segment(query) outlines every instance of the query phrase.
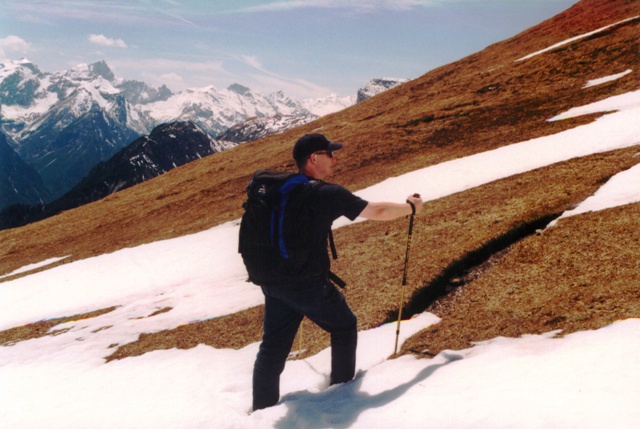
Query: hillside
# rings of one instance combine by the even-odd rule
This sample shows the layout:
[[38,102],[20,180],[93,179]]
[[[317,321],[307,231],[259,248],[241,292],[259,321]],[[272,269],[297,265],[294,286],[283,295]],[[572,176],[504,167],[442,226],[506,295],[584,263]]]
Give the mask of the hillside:
[[[289,155],[294,141],[304,132],[320,132],[347,145],[339,155],[337,172],[332,180],[356,191],[386,178],[458,158],[569,129],[593,120],[594,115],[549,123],[547,119],[566,110],[640,88],[637,69],[640,1],[582,0],[567,11],[512,38],[349,108],[288,132],[246,144],[183,166],[155,179],[110,196],[105,199],[25,227],[0,232],[0,276],[30,263],[70,255],[63,263],[155,241],[201,231],[240,216],[244,189],[252,172],[258,168],[294,169]],[[440,324],[415,336],[403,350],[420,354],[467,347],[470,343],[500,335],[511,336],[561,329],[568,332],[603,326],[616,320],[639,316],[637,283],[640,248],[635,234],[638,204],[562,220],[556,228],[540,235],[530,235],[560,213],[592,195],[609,177],[638,163],[636,147],[566,161],[429,202],[417,220],[411,256],[409,295],[413,297],[408,313],[428,309],[444,319]],[[395,318],[406,236],[406,219],[388,223],[366,222],[339,229],[336,234],[340,258],[333,267],[349,284],[346,294],[363,330]],[[224,347],[240,347],[260,339],[260,306],[246,311],[143,336],[138,342],[117,348],[111,358],[121,358],[159,348],[190,347],[203,343]],[[310,353],[326,346],[326,336],[310,328],[304,334]],[[555,44],[615,23],[621,23],[522,61],[517,60]],[[631,73],[609,83],[582,89],[588,81],[632,69]],[[40,328],[34,324],[22,330],[0,333],[0,339],[19,339]],[[448,297],[435,304],[430,292],[450,292]]]

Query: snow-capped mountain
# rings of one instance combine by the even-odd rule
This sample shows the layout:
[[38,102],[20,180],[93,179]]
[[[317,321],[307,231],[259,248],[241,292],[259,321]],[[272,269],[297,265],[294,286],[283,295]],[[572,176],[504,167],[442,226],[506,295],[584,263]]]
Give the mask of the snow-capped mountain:
[[297,127],[316,120],[318,116],[311,114],[305,116],[287,115],[279,115],[268,117],[253,117],[239,124],[234,125],[218,136],[219,141],[225,141],[239,143],[260,139],[268,135],[277,134],[289,129]]
[[55,183],[55,188],[51,190],[57,195],[62,194],[82,179],[95,164],[109,158],[129,142],[140,134],[127,123],[128,109],[126,100],[119,94],[109,94],[101,93],[94,88],[85,86],[79,88],[68,98],[58,103],[21,133],[17,151],[21,157],[34,166],[46,183]]
[[356,95],[341,97],[336,94],[331,94],[330,96],[303,100],[303,104],[307,110],[318,116],[324,116],[342,110],[355,104],[356,102]]
[[357,95],[357,101],[358,103],[390,89],[408,81],[407,79],[393,78],[379,78],[377,79],[373,79],[362,88],[358,90]]
[[[134,81],[126,81],[116,78],[106,63],[102,61],[89,65],[81,65],[64,72],[42,73],[37,66],[25,59],[0,64],[0,119],[4,130],[19,144],[24,137],[34,133],[41,124],[41,118],[57,105],[66,101],[66,107],[72,108],[71,115],[81,115],[87,111],[87,106],[92,103],[91,98],[102,108],[109,108],[108,104],[115,95],[122,95],[131,105],[131,100],[149,100],[154,101],[168,97],[166,87],[154,89],[143,83]],[[149,125],[135,122],[140,118],[130,117],[128,126],[140,132]],[[74,103],[66,100],[74,97],[80,99]],[[80,96],[75,95],[79,91],[85,93]],[[59,124],[64,128],[65,122]]]
[[[0,127],[9,138],[9,144],[22,159],[36,170],[48,188],[50,198],[58,198],[82,180],[96,164],[106,161],[138,137],[148,134],[159,124],[177,121],[191,121],[212,136],[216,136],[242,123],[242,137],[239,128],[229,132],[235,136],[230,141],[245,141],[282,131],[355,104],[355,97],[339,97],[335,95],[318,99],[298,100],[279,91],[265,95],[236,83],[223,90],[212,86],[173,93],[165,86],[153,88],[143,82],[129,81],[116,77],[105,61],[81,65],[62,72],[44,73],[34,64],[24,59],[0,64]],[[370,83],[363,89],[369,96],[381,92],[381,84]]]
[[310,114],[305,115],[303,110],[297,114],[269,116],[263,117],[252,117],[241,123],[231,126],[224,132],[218,135],[219,140],[235,142],[244,142],[259,139],[268,135],[280,133],[284,131],[310,122],[322,116],[337,112],[408,81],[405,79],[385,78],[371,80],[367,85],[359,90],[356,95],[344,97],[333,94],[327,97],[303,100],[301,104]]
[[157,123],[176,120],[194,122],[211,134],[216,136],[236,124],[243,122],[251,117],[269,117],[281,115],[307,116],[311,114],[299,101],[284,95],[281,91],[265,96],[239,84],[235,84],[225,89],[217,89],[212,86],[195,89],[190,89],[172,96],[166,100],[138,106],[139,111]]
[[82,65],[67,71],[50,74],[43,73],[33,64],[23,60],[1,65],[0,70],[0,93],[2,97],[0,112],[3,130],[13,138],[14,148],[23,160],[34,167],[47,185],[53,197],[61,195],[80,181],[96,163],[107,159],[134,139],[147,131],[152,122],[137,113],[131,104],[127,101],[118,87],[123,81],[116,79],[106,63],[100,62],[90,65]]

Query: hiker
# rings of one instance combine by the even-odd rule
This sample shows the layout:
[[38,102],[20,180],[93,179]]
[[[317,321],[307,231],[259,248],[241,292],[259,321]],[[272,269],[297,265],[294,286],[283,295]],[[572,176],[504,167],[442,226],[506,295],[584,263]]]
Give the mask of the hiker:
[[281,284],[260,285],[265,297],[263,337],[254,365],[253,382],[253,411],[275,405],[278,401],[280,377],[300,324],[305,316],[331,335],[331,385],[347,382],[353,379],[355,372],[357,336],[357,320],[342,294],[329,280],[330,261],[327,248],[327,243],[333,221],[341,216],[354,220],[359,216],[367,219],[380,220],[390,220],[421,212],[422,200],[416,196],[407,197],[407,203],[367,202],[340,186],[321,181],[333,173],[336,162],[336,151],[342,148],[342,144],[331,142],[322,134],[306,134],[297,141],[293,149],[293,156],[299,171],[310,179],[321,183],[313,193],[314,221],[310,229],[311,241],[316,244],[310,251],[310,261],[305,267],[304,283],[297,279],[283,280]]

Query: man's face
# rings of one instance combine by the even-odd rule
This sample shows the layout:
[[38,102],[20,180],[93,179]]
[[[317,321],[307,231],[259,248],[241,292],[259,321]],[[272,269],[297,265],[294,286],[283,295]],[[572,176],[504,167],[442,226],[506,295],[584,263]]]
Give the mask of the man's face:
[[317,168],[317,178],[322,179],[329,176],[333,174],[334,167],[336,162],[335,152],[329,151],[319,151],[312,154],[315,160]]

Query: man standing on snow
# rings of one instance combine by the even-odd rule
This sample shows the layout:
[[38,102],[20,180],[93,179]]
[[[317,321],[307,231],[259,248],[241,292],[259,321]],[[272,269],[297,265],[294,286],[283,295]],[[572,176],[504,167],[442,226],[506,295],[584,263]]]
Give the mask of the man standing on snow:
[[[264,324],[263,339],[254,365],[253,382],[253,411],[275,405],[278,401],[280,377],[300,324],[305,316],[331,335],[331,385],[350,381],[355,375],[357,336],[357,319],[347,304],[343,295],[329,280],[330,259],[327,250],[327,240],[333,221],[341,216],[354,220],[359,216],[367,219],[380,220],[390,220],[421,212],[423,202],[420,197],[410,196],[404,204],[385,202],[368,202],[358,197],[339,185],[322,182],[314,192],[312,204],[316,214],[315,222],[309,233],[316,237],[312,241],[320,245],[311,250],[311,262],[304,286],[292,280],[289,284],[261,286],[265,297]],[[319,181],[331,175],[336,164],[335,151],[343,148],[342,144],[332,142],[320,134],[306,134],[297,141],[293,149],[293,155],[300,173]]]

